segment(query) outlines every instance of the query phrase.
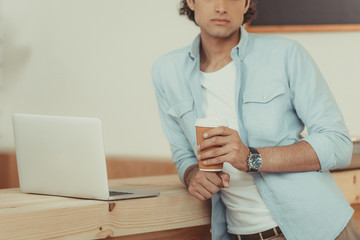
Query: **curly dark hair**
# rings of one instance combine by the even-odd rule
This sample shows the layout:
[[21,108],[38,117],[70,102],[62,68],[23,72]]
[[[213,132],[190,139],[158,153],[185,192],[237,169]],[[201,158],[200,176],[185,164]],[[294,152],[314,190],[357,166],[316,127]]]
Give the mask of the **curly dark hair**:
[[[185,15],[197,25],[196,21],[195,23],[194,11],[191,10],[188,5],[186,0],[181,0],[180,5],[179,14],[181,15]],[[255,1],[247,0],[246,1],[246,5],[250,1],[250,6],[248,10],[244,15],[244,19],[243,24],[247,23],[248,22],[255,16],[256,10],[256,6],[254,2]]]

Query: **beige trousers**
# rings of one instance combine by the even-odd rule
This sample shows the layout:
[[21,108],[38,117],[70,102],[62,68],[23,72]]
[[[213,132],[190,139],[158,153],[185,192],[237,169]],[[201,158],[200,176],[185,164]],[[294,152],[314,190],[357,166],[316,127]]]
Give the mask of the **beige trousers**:
[[350,220],[350,221],[345,228],[336,239],[337,240],[359,240],[360,238],[360,232],[358,228],[357,228],[354,220]]

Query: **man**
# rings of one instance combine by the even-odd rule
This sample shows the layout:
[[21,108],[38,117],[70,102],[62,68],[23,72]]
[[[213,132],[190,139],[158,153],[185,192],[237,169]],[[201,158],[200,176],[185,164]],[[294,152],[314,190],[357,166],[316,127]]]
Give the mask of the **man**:
[[[163,129],[172,149],[172,156],[181,179],[188,188],[189,193],[200,200],[212,199],[212,239],[296,239],[303,240],[360,239],[354,223],[350,221],[353,211],[337,186],[328,170],[346,166],[351,162],[352,144],[340,112],[319,70],[304,49],[296,42],[280,38],[247,33],[242,26],[255,12],[249,0],[182,0],[180,14],[186,15],[200,27],[200,34],[189,47],[174,51],[157,59],[153,69],[153,78]],[[230,122],[229,128],[221,127],[210,130],[203,136],[207,139],[198,147],[196,143],[195,119],[210,116],[225,118]],[[198,159],[209,165],[224,162],[223,173],[203,172],[198,169]],[[197,151],[215,146],[215,149],[197,156]],[[309,134],[303,139],[299,137],[306,125]]]

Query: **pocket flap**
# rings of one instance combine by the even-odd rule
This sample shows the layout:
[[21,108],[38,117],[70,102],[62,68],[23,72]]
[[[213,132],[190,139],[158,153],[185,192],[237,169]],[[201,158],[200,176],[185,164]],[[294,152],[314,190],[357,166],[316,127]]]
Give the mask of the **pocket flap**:
[[170,107],[168,111],[168,114],[172,115],[172,116],[181,118],[184,114],[188,112],[193,110],[194,101],[192,100],[188,100],[190,101],[185,101],[178,104],[176,104]]
[[247,92],[244,94],[243,99],[244,103],[256,102],[257,103],[267,103],[271,101],[278,96],[279,96],[285,93],[285,89],[284,86],[278,85],[271,88],[265,89],[258,89],[258,91],[253,91]]

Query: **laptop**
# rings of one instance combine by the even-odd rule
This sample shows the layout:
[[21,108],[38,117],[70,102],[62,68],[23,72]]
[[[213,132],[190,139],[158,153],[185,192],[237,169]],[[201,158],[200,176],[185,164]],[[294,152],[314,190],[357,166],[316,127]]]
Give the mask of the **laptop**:
[[71,117],[25,114],[13,114],[13,123],[15,143],[20,188],[21,192],[100,200],[115,200],[157,196],[160,192],[152,192],[143,190],[125,189],[109,189],[103,140],[101,120],[94,118]]

